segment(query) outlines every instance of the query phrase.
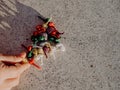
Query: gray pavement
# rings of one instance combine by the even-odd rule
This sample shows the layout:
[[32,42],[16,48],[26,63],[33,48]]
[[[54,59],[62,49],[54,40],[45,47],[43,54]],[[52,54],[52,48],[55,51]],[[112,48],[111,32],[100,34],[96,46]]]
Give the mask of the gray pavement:
[[[0,0],[0,42],[1,40],[0,48],[0,52],[7,54],[17,54],[24,50],[21,46],[21,44],[30,45],[30,37],[35,28],[36,25],[43,22],[37,18],[37,15],[41,14],[46,17],[52,17],[59,31],[64,31],[65,33],[60,41],[66,46],[66,52],[60,52],[56,53],[56,61],[52,57],[48,60],[44,60],[43,70],[40,71],[32,67],[23,74],[20,81],[20,84],[12,90],[120,90],[120,0]],[[39,60],[38,63],[39,65]]]

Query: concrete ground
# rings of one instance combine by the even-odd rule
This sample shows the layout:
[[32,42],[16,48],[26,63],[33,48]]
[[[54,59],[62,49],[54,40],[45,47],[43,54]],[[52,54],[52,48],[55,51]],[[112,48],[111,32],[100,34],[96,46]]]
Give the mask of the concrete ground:
[[64,31],[65,33],[60,41],[66,46],[66,52],[62,53],[63,52],[56,53],[56,61],[52,57],[48,60],[44,60],[43,70],[41,71],[37,70],[36,68],[32,67],[23,74],[21,78],[20,84],[12,90],[120,90],[120,0],[0,0],[0,42],[1,40],[0,48],[0,52],[7,54],[17,54],[24,50],[21,46],[21,44],[30,45],[30,37],[32,33],[35,29],[35,26],[42,22],[37,17],[40,13],[46,17],[52,17],[59,31]]

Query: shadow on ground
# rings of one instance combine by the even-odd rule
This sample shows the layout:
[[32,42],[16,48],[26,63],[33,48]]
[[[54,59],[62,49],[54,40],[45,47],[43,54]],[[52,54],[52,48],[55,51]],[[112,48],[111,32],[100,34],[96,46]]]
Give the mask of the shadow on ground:
[[36,25],[40,23],[42,23],[42,21],[36,17],[39,15],[40,15],[37,11],[32,8],[21,3],[16,0],[15,1],[13,0],[7,0],[5,3],[5,0],[0,0],[0,42],[1,40],[0,45],[0,53],[9,54],[17,54],[24,50],[21,46],[21,44],[25,44],[26,45],[30,44],[30,37],[35,28]]

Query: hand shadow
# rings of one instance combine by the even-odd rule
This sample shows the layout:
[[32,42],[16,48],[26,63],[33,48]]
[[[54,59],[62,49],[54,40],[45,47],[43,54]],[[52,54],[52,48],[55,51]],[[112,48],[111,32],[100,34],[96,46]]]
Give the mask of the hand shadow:
[[16,0],[6,0],[6,3],[5,0],[0,0],[0,42],[1,40],[0,45],[0,53],[9,54],[17,54],[21,52],[22,51],[24,51],[24,49],[25,48],[21,47],[21,44],[27,45],[26,46],[30,44],[31,40],[30,41],[31,37],[29,36],[31,36],[33,31],[35,30],[35,26],[39,24],[43,23],[42,20],[38,19],[38,17],[36,16],[40,15],[37,11],[32,8],[21,3]]

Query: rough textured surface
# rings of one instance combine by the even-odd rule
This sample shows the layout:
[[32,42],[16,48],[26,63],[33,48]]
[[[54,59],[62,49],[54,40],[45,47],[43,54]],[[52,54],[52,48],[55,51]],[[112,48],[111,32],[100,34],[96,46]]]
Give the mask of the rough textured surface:
[[17,0],[0,0],[0,42],[1,40],[0,48],[0,52],[5,53],[12,54],[16,54],[24,50],[21,46],[22,43],[26,45],[30,44],[30,36],[34,30],[36,25],[42,22],[36,17],[39,13],[47,17],[53,16],[53,20],[56,24],[58,30],[65,32],[61,41],[65,46],[67,51],[64,53],[58,53],[56,61],[51,58],[48,60],[44,60],[43,70],[39,71],[32,67],[22,75],[21,80],[19,85],[12,90],[120,90],[120,0]]

